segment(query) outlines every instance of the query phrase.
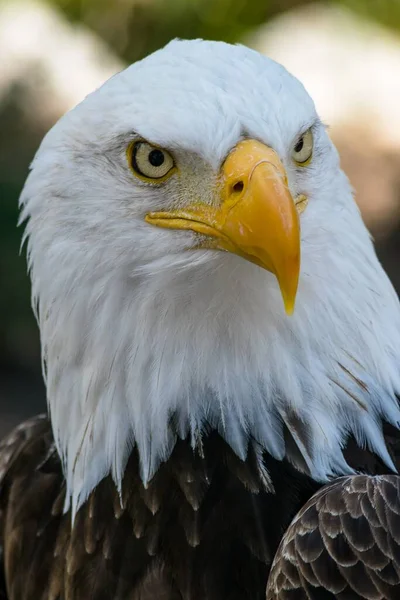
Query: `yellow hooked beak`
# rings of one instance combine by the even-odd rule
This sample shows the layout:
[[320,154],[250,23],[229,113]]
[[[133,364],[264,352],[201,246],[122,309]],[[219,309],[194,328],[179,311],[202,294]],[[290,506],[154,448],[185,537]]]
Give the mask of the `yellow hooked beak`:
[[220,201],[217,206],[201,203],[197,203],[175,211],[147,213],[146,222],[165,228],[180,229],[190,229],[204,236],[199,246],[232,252],[274,273],[278,280],[285,308],[288,315],[293,313],[298,285],[300,266],[300,228],[298,212],[303,208],[305,197],[301,196],[297,199],[298,207],[293,199],[288,188],[286,172],[276,152],[256,140],[246,140],[239,143],[228,156],[222,168],[221,176]]

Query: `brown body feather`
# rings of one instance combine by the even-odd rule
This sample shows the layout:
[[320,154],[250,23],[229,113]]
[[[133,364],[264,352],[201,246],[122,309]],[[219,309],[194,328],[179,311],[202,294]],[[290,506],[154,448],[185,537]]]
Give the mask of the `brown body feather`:
[[[0,445],[0,539],[4,554],[4,578],[2,594],[9,600],[212,600],[264,599],[268,575],[277,548],[292,518],[321,486],[284,461],[278,462],[265,455],[265,462],[271,481],[260,472],[255,454],[250,450],[246,462],[241,461],[217,433],[211,431],[204,437],[201,451],[194,451],[188,440],[179,440],[169,460],[161,466],[147,488],[140,482],[137,453],[133,452],[127,467],[120,498],[110,478],[103,480],[78,513],[72,530],[70,514],[63,514],[65,487],[59,458],[55,450],[50,426],[46,418],[40,417],[21,425]],[[350,444],[348,454],[354,466],[371,473],[382,473],[386,470],[376,458]],[[296,568],[284,562],[276,565],[273,575],[278,587],[283,581],[276,576],[282,570]],[[323,549],[318,566],[329,582],[329,572]],[[346,514],[350,529],[360,527],[356,516]],[[322,528],[314,533],[318,553],[321,547]],[[277,595],[270,598],[309,598],[307,595]],[[398,437],[387,434],[388,444],[395,449]],[[372,502],[369,514],[363,519],[374,519],[376,509]],[[343,501],[333,496],[333,505],[343,507]],[[396,546],[398,533],[392,534]],[[362,598],[354,594],[343,598]],[[394,504],[399,500],[391,494]],[[375,596],[389,599],[395,596]],[[326,526],[331,525],[328,514]]]
[[316,489],[316,485],[305,476],[295,476],[295,469],[286,463],[267,464],[272,475],[276,474],[276,494],[270,493],[270,483],[259,470],[255,456],[251,451],[246,462],[241,461],[215,431],[204,437],[202,451],[194,451],[188,441],[178,441],[170,459],[162,465],[146,490],[140,480],[137,455],[134,451],[127,466],[121,498],[110,478],[103,480],[77,514],[72,531],[70,514],[63,514],[65,488],[60,463],[54,448],[50,425],[46,419],[40,418],[24,424],[5,441],[0,452],[2,521],[0,530],[3,539],[5,573],[9,600],[76,600],[225,599],[264,599],[268,571],[278,544],[292,517]]

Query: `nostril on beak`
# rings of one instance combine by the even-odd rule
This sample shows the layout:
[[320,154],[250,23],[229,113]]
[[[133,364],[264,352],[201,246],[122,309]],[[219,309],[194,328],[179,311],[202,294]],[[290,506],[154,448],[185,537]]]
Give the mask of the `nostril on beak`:
[[243,181],[239,180],[241,181],[236,182],[232,187],[232,191],[235,193],[239,193],[243,191],[244,185]]

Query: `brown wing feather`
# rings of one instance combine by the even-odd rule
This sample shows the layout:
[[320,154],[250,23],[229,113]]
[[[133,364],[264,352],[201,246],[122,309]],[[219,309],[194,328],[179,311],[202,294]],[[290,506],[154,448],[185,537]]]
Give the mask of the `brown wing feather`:
[[303,600],[336,598],[340,600],[392,600],[400,598],[400,477],[395,475],[368,476],[359,475],[339,479],[317,492],[297,515],[285,534],[275,557],[267,587],[267,600]]

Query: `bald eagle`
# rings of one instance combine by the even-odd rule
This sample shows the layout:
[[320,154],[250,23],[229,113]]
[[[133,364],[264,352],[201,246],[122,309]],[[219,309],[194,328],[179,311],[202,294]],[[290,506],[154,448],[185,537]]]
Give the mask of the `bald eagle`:
[[3,569],[3,596],[9,600],[256,600],[267,599],[400,598],[400,530],[399,465],[400,311],[398,299],[377,258],[334,147],[304,87],[280,65],[244,47],[197,40],[173,42],[112,78],[54,125],[41,144],[21,196],[33,300],[40,329],[49,413],[22,424],[2,442],[0,453],[0,539]]

